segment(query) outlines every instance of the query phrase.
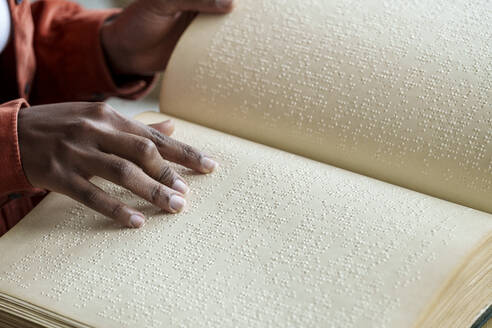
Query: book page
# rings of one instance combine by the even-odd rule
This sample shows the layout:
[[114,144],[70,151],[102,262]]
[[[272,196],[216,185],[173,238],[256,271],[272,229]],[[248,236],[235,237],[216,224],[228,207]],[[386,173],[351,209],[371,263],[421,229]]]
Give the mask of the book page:
[[161,111],[178,117],[379,179],[492,213],[492,1],[369,0],[363,1],[312,0],[306,1],[271,0],[239,0],[235,12],[223,17],[201,16],[193,23],[179,43],[165,74],[161,98]]
[[[0,239],[0,293],[74,320],[82,327],[375,327],[411,328],[451,274],[482,240],[492,234],[492,216],[487,214],[301,157],[178,120],[176,138],[205,150],[220,162],[219,169],[211,175],[199,175],[181,169],[192,190],[186,211],[177,215],[168,215],[114,185],[101,183],[105,189],[143,211],[150,218],[141,230],[126,229],[63,196],[52,193],[27,217]],[[163,115],[153,113],[142,118],[148,123],[163,120]]]

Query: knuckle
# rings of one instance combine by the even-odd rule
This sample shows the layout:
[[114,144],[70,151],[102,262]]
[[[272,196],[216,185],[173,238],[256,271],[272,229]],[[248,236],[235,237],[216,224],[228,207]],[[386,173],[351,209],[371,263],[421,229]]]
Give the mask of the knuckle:
[[117,122],[118,126],[120,126],[120,129],[127,131],[131,131],[135,129],[135,124],[133,120],[127,119],[123,117],[117,112],[115,112],[114,115]]
[[158,178],[158,181],[165,183],[167,182],[170,183],[174,181],[174,177],[175,177],[174,171],[168,166],[166,166],[162,168],[160,174]]
[[131,176],[133,172],[132,168],[130,164],[123,161],[115,160],[110,163],[110,169],[114,176],[119,180],[127,179]]
[[125,207],[121,204],[116,204],[111,210],[111,214],[110,212],[111,217],[116,219],[122,216]]
[[107,117],[109,115],[113,113],[113,108],[109,105],[103,102],[97,102],[99,103],[94,103],[92,107],[92,112],[96,117],[101,118]]
[[145,158],[150,158],[156,155],[157,150],[155,144],[150,140],[145,138],[137,141],[136,145],[136,149],[137,153],[141,155]]
[[192,147],[188,145],[183,145],[181,148],[180,157],[182,163],[189,163],[198,160],[199,156],[199,155],[196,150]]
[[161,148],[166,147],[168,143],[170,138],[162,134],[157,130],[153,128],[149,128],[150,134],[152,139],[157,146]]
[[166,202],[169,202],[167,193],[164,190],[161,185],[157,184],[152,188],[152,189],[150,197],[151,202],[154,203],[160,202],[163,198],[166,199]]

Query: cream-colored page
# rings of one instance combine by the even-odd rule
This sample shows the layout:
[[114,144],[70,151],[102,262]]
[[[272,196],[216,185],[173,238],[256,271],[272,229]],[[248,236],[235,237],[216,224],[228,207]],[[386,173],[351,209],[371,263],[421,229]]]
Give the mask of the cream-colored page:
[[[184,122],[178,120],[176,137],[205,150],[219,161],[221,166],[215,174],[205,176],[182,171],[192,189],[188,207],[183,214],[167,215],[126,191],[107,184],[105,188],[146,213],[150,219],[141,230],[125,229],[60,195],[52,194],[25,219],[0,239],[0,292],[74,319],[85,325],[93,327],[384,327],[411,328],[451,274],[480,241],[492,233],[492,216],[487,214],[330,166]],[[143,118],[148,122],[163,120],[162,114],[152,114]]]
[[373,177],[488,212],[492,211],[492,1],[416,0],[369,0],[351,1],[329,0],[236,0],[237,10],[225,17],[201,16],[194,22],[179,43],[165,75],[161,98],[161,111],[181,118]]

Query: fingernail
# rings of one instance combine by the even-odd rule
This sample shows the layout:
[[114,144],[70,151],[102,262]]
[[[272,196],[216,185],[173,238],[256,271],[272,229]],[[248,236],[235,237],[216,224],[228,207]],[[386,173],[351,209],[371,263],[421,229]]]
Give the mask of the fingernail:
[[133,228],[138,228],[142,227],[144,223],[144,219],[141,215],[133,214],[130,218],[130,223]]
[[180,179],[176,179],[174,183],[173,184],[172,189],[173,189],[177,191],[182,193],[183,194],[187,194],[189,191],[190,190],[188,186]]
[[219,164],[215,161],[207,157],[202,157],[200,161],[201,166],[207,171],[210,172],[214,171],[218,165]]
[[170,201],[170,206],[173,211],[177,212],[181,211],[184,207],[186,203],[185,199],[183,197],[176,195],[172,195]]

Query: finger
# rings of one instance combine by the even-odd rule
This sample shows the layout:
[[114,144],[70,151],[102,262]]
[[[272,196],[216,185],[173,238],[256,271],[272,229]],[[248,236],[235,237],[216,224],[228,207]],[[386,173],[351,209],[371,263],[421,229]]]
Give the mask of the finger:
[[218,163],[195,148],[189,145],[185,144],[167,136],[163,135],[155,129],[149,128],[147,132],[149,136],[146,136],[155,143],[160,154],[166,159],[202,173],[209,173],[214,171],[218,167]]
[[174,131],[175,127],[174,122],[171,120],[167,120],[159,123],[151,124],[149,126],[157,130],[163,134],[169,136],[171,136]]
[[139,228],[144,225],[145,220],[143,214],[114,198],[109,195],[101,189],[82,177],[77,176],[70,180],[70,186],[65,193],[70,197],[90,208],[110,218],[115,220],[128,227],[133,228]]
[[168,3],[176,9],[176,11],[197,11],[207,13],[216,13],[218,14],[231,12],[235,4],[233,0],[168,0]]
[[93,155],[93,157],[88,159],[89,166],[94,168],[92,174],[98,176],[121,186],[129,190],[167,212],[174,213],[180,212],[186,204],[186,202],[182,194],[169,188],[153,179],[146,174],[137,166],[131,162],[115,156],[99,152]]
[[132,162],[139,166],[142,170],[155,180],[183,194],[189,193],[189,189],[184,179],[175,172],[162,157],[155,144],[150,139],[132,134],[118,131],[111,131],[100,137],[100,150],[106,153],[115,155]]
[[218,163],[209,157],[192,147],[169,137],[165,135],[153,128],[145,125],[137,121],[127,119],[121,116],[117,116],[119,121],[114,123],[123,131],[150,139],[156,145],[159,152],[163,158],[202,173],[209,173],[214,171],[218,167]]

